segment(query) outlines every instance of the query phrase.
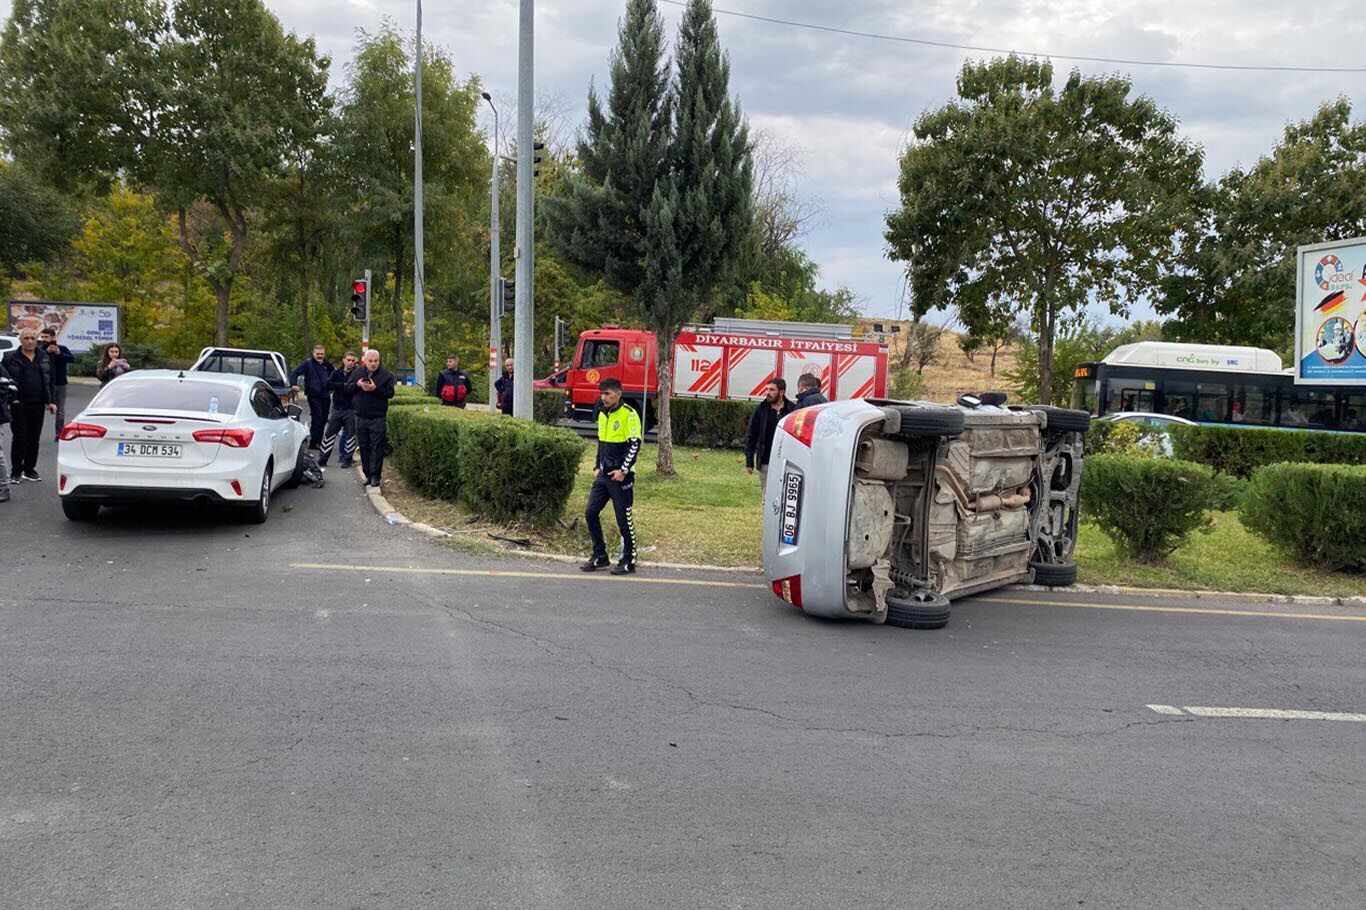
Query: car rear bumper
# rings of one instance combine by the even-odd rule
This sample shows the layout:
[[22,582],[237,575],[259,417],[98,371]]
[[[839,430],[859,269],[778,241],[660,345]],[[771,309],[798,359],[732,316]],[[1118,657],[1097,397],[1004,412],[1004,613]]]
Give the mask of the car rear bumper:
[[63,498],[100,502],[179,501],[216,501],[226,503],[247,503],[256,501],[261,488],[261,473],[245,459],[217,459],[210,465],[193,469],[176,470],[157,465],[104,466],[90,461],[78,452],[68,449],[69,443],[61,443],[58,461],[58,495]]
[[106,505],[111,505],[150,502],[169,503],[202,503],[217,504],[242,503],[241,496],[226,500],[216,489],[200,488],[125,486],[82,484],[60,494],[66,500],[78,502],[90,502]]

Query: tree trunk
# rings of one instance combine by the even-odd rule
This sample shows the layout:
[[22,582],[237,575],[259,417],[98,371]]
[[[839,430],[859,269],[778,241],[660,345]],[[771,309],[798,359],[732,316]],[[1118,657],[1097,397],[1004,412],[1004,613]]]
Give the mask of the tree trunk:
[[990,376],[993,380],[996,373],[997,359],[1000,349],[1000,345],[993,345],[991,350],[990,367]]
[[660,476],[671,477],[675,475],[671,421],[672,357],[675,332],[656,334],[658,355],[657,370],[657,450],[656,473]]
[[300,258],[299,278],[300,282],[300,299],[303,334],[303,343],[310,352],[315,341],[312,337],[310,322],[309,303],[310,276],[308,243],[303,230],[302,224],[297,224],[298,251]]
[[216,344],[221,347],[228,347],[229,323],[229,306],[232,277],[231,275],[221,280],[211,280],[210,283],[214,291],[216,299]]
[[1044,302],[1040,316],[1040,333],[1038,353],[1040,387],[1038,404],[1051,405],[1054,334],[1054,314],[1051,304]]

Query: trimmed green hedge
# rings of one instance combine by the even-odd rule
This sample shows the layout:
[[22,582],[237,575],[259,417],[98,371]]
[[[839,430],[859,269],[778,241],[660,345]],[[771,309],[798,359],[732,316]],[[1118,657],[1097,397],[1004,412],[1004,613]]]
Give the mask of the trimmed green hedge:
[[533,419],[540,424],[552,425],[564,416],[565,394],[563,390],[541,389],[533,389]]
[[439,398],[415,394],[396,394],[390,402],[390,408],[429,406],[439,407],[443,404]]
[[1176,460],[1103,454],[1084,459],[1080,513],[1083,518],[1097,524],[1125,555],[1144,563],[1160,561],[1180,546],[1192,531],[1209,527],[1208,511],[1213,508],[1220,493],[1213,471],[1207,466]]
[[713,448],[743,449],[748,431],[749,420],[758,402],[688,398],[671,398],[670,403],[673,440],[675,444]]
[[1267,466],[1254,474],[1243,502],[1242,521],[1246,527],[1302,562],[1324,569],[1366,569],[1366,525],[1361,518],[1366,512],[1366,466],[1295,464],[1286,463]]
[[1286,430],[1249,427],[1175,426],[1169,432],[1176,458],[1208,465],[1219,472],[1246,478],[1262,467],[1283,462],[1366,465],[1366,434]]
[[394,463],[407,482],[425,495],[459,502],[489,518],[500,521],[548,524],[560,517],[573,486],[587,444],[570,430],[553,428],[450,407],[424,408],[401,407],[390,410],[388,424]]

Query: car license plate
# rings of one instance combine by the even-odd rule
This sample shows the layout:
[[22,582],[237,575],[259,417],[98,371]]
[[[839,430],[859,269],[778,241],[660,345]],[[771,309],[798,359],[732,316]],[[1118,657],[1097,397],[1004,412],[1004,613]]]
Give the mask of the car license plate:
[[117,454],[122,457],[139,458],[177,458],[182,456],[182,446],[178,444],[138,443],[121,442],[117,444]]
[[782,510],[781,539],[782,543],[788,545],[795,545],[797,541],[803,479],[802,475],[789,472],[784,474],[783,483],[783,505]]

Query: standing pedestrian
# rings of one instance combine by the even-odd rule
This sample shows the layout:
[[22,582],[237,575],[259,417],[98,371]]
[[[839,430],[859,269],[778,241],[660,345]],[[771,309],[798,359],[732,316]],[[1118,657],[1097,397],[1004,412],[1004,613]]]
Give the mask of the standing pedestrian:
[[513,358],[509,357],[504,361],[504,371],[494,384],[498,394],[497,407],[504,415],[513,415],[514,363]]
[[354,371],[345,384],[345,389],[353,394],[357,438],[366,485],[379,488],[387,440],[387,410],[395,392],[395,380],[394,375],[380,366],[380,352],[372,348],[364,351],[361,368]]
[[16,396],[11,408],[11,427],[13,435],[11,454],[10,478],[12,484],[23,480],[34,482],[41,480],[36,467],[45,413],[57,411],[52,396],[51,369],[46,352],[38,347],[38,331],[24,328],[20,333],[20,348],[9,352],[2,360],[4,368],[17,386]]
[[438,375],[437,384],[437,397],[442,401],[443,405],[449,405],[465,409],[467,399],[472,389],[470,378],[465,372],[459,369],[459,356],[451,355],[446,360],[446,368]]
[[821,393],[821,383],[819,377],[812,373],[802,373],[798,379],[798,393],[794,409],[801,409],[821,404],[828,403],[828,399]]
[[786,397],[786,381],[780,377],[769,381],[765,387],[765,398],[751,415],[745,450],[746,471],[752,474],[758,466],[761,490],[766,488],[767,470],[775,431],[780,420],[796,408],[795,404]]
[[65,408],[68,389],[68,365],[74,363],[75,357],[68,347],[57,343],[56,329],[48,328],[40,332],[40,347],[47,353],[51,367],[53,394],[53,400],[56,405],[56,415],[54,435],[54,442],[58,441],[59,434],[66,422]]
[[[17,391],[17,386],[0,362],[0,429],[9,424],[11,417],[11,403]],[[0,437],[0,502],[7,501],[11,498],[9,488],[11,474],[5,461],[3,437]]]
[[102,386],[121,375],[132,370],[130,363],[123,357],[120,346],[116,343],[112,343],[106,346],[97,365],[96,375]]
[[357,447],[354,394],[346,390],[346,383],[357,368],[358,358],[354,352],[346,351],[343,358],[342,368],[334,371],[327,382],[331,393],[331,411],[321,445],[320,466],[325,468],[340,435],[339,467],[346,468],[352,467],[354,453]]
[[593,571],[611,565],[601,525],[600,514],[610,500],[613,505],[622,542],[621,560],[610,569],[613,575],[633,574],[636,570],[636,540],[633,510],[633,471],[642,443],[642,426],[638,413],[622,401],[622,386],[620,380],[609,378],[599,382],[600,400],[598,411],[598,446],[594,469],[594,481],[587,500],[585,516],[594,552],[580,567],[583,571]]
[[320,343],[314,346],[311,357],[300,364],[291,372],[290,380],[296,391],[302,387],[310,409],[310,448],[319,449],[328,422],[329,402],[328,381],[334,371],[334,367],[326,358],[325,346]]

